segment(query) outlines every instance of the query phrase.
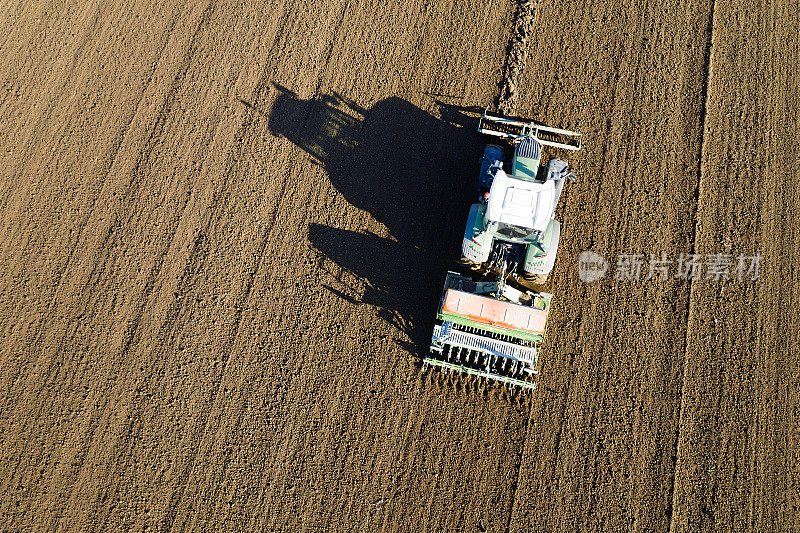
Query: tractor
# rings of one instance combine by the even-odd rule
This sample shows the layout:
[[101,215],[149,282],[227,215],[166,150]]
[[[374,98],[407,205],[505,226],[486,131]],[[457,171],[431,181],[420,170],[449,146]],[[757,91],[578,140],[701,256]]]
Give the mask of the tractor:
[[478,179],[478,201],[471,206],[462,244],[462,263],[468,265],[480,278],[454,271],[448,272],[438,309],[429,354],[423,361],[446,372],[454,371],[480,376],[499,381],[511,387],[534,388],[539,345],[543,341],[552,294],[538,290],[554,267],[560,234],[560,223],[553,218],[565,182],[576,179],[566,162],[554,157],[543,159],[543,147],[572,151],[581,149],[582,134],[544,126],[531,121],[496,116],[484,112],[479,121],[478,132],[498,137],[508,146],[490,144],[485,147]]

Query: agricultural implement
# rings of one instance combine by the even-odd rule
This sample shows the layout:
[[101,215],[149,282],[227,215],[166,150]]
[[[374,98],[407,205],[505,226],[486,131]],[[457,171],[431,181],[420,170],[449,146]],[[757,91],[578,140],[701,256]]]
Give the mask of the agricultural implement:
[[[560,233],[560,223],[553,218],[565,182],[576,179],[562,159],[543,157],[543,147],[572,151],[581,149],[581,134],[538,124],[534,122],[491,115],[484,112],[478,124],[478,132],[500,138],[506,145],[489,144],[485,148],[478,180],[478,202],[471,206],[462,243],[462,264],[470,269],[470,274],[448,272],[440,301],[428,357],[423,362],[446,371],[457,371],[493,379],[515,387],[534,388],[539,345],[543,339],[552,295],[538,290],[554,266]],[[505,155],[507,150],[511,155],[507,162]]]

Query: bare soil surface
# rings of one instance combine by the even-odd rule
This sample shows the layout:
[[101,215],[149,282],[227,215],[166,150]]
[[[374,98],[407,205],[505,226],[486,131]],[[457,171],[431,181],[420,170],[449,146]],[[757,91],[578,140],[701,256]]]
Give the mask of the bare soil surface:
[[[550,357],[544,360],[531,414],[511,525],[513,530],[672,530],[780,531],[798,528],[800,433],[798,427],[796,314],[798,171],[797,41],[798,15],[796,5],[719,1],[711,3],[619,4],[584,9],[561,3],[539,3],[537,16],[546,36],[532,42],[530,85],[519,105],[540,111],[540,118],[583,127],[588,139],[579,167],[586,178],[568,190],[562,209],[566,222],[553,281],[558,313],[549,330]],[[621,254],[677,253],[762,255],[758,281],[683,280],[582,284],[575,274],[574,257],[589,248],[614,261]]]
[[[587,4],[493,0],[486,2],[210,2],[202,4],[151,1],[94,3],[11,2],[0,5],[0,347],[0,520],[3,530],[133,530],[326,531],[785,530],[797,527],[800,484],[798,273],[798,9],[793,3],[722,0]],[[584,135],[584,149],[570,159],[580,179],[566,188],[558,214],[563,226],[558,262],[547,283],[555,298],[536,391],[517,395],[479,380],[420,370],[444,274],[456,259],[483,142],[475,131],[476,117],[489,102]],[[680,280],[616,281],[612,275],[617,254],[761,253],[761,276],[755,281]],[[588,248],[611,260],[611,274],[588,285],[578,279],[575,261]]]

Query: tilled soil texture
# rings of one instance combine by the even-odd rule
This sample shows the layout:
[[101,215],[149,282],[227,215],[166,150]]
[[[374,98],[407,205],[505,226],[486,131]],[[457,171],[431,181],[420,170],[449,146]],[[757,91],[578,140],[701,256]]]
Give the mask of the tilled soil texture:
[[749,2],[716,0],[700,180],[695,248],[699,253],[712,254],[730,250],[748,255],[761,254],[759,284],[692,284],[673,502],[673,530],[678,531],[709,529],[764,531],[787,531],[800,529],[800,360],[800,251],[800,209],[800,126],[800,44],[797,37],[800,26],[800,8],[793,2]]
[[488,103],[497,95],[514,8],[508,1],[428,3],[290,2],[211,2],[206,5],[179,2],[91,3],[66,8],[31,2],[3,5],[2,78],[2,299],[0,508],[5,529],[168,529],[250,530],[505,529],[508,523],[528,415],[527,402],[479,384],[424,377],[417,367],[446,269],[457,254],[464,208],[471,201],[480,141],[462,103]]
[[[289,2],[127,3],[7,3],[0,8],[4,33],[0,41],[0,326],[0,521],[4,529],[217,530],[456,530],[460,531],[786,529],[797,525],[800,441],[797,423],[797,174],[797,7],[788,2],[697,1],[660,3],[482,2]],[[559,260],[549,282],[556,298],[536,392],[515,396],[479,381],[420,370],[444,273],[456,257],[483,141],[473,132],[480,107],[502,98],[520,114],[584,132],[585,149],[571,159],[581,179],[567,187],[557,217],[564,222]],[[587,248],[613,259],[620,253],[762,253],[761,278],[755,282],[665,281],[580,283],[573,262]],[[522,5],[536,20],[516,19]]]
[[[798,7],[790,2],[717,2],[615,3],[586,7],[568,3],[539,3],[537,17],[543,31],[530,45],[527,84],[519,86],[519,108],[531,108],[541,119],[583,128],[587,144],[577,158],[582,180],[566,190],[562,211],[565,222],[553,284],[556,304],[530,420],[511,524],[511,530],[781,531],[797,528],[800,502],[800,428],[798,422],[797,298],[798,191],[798,78]],[[758,280],[675,279],[679,254],[700,254],[707,268],[711,254],[729,254],[733,276],[738,255],[762,257]],[[614,281],[615,263],[620,254],[644,254],[643,278],[648,272],[649,253],[671,258],[670,280]],[[610,273],[602,282],[580,283],[575,261],[582,250],[594,250],[610,260]]]

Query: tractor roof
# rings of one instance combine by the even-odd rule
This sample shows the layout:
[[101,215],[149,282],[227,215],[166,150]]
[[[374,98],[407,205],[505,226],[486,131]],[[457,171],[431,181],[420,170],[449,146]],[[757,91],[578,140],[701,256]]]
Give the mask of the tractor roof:
[[545,231],[555,208],[555,189],[553,181],[549,180],[543,183],[520,179],[508,175],[500,168],[495,174],[490,190],[487,211],[488,220],[540,231]]

